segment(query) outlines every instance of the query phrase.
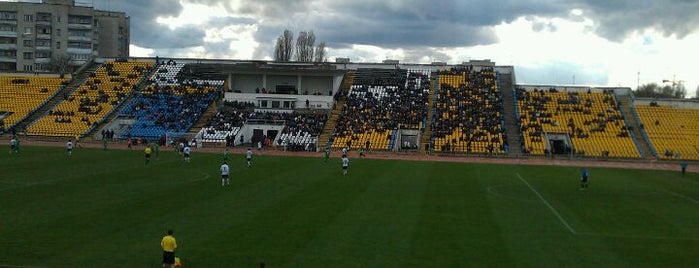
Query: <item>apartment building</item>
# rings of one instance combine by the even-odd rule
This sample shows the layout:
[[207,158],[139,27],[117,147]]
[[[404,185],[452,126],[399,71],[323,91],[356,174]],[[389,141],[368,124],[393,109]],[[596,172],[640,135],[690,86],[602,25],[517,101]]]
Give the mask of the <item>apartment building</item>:
[[90,5],[76,4],[75,0],[44,0],[40,2],[0,2],[0,71],[15,71],[38,72],[56,71],[56,65],[80,66],[93,57],[129,57],[130,19],[124,12],[120,12],[96,10]]

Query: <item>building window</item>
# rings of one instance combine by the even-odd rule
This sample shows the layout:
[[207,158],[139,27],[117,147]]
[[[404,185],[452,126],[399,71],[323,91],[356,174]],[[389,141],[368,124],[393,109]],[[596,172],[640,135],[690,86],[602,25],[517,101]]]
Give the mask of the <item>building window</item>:
[[23,55],[23,59],[28,59],[26,60],[33,59],[33,53],[31,52],[24,52]]
[[58,41],[56,43],[56,49],[61,49],[61,43],[62,42]]
[[33,47],[33,41],[31,40],[24,40],[23,42],[23,46],[26,47]]
[[37,58],[51,58],[51,52],[37,52],[35,56]]
[[56,18],[57,20],[57,22],[61,22],[61,17],[59,14]]
[[24,65],[23,67],[24,71],[33,71],[33,65]]
[[40,71],[49,71],[50,67],[50,65],[45,63],[36,63],[35,66],[35,70]]
[[0,19],[5,20],[17,20],[16,13],[17,12],[4,11],[0,11]]
[[34,18],[33,20],[33,15],[24,15],[24,21],[27,22],[33,22]]
[[37,48],[38,47],[50,47],[50,41],[48,40],[36,40],[35,44]]
[[24,30],[24,34],[32,34],[32,27],[25,27]]
[[56,29],[56,35],[60,37],[62,34],[62,33],[61,29]]

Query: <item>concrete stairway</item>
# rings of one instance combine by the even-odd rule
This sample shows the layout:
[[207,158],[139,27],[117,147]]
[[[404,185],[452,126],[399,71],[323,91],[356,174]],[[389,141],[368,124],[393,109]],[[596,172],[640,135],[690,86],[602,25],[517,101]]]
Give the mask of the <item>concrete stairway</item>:
[[94,128],[84,135],[84,137],[95,139],[104,127],[106,126],[119,116],[120,112],[124,106],[130,102],[138,93],[138,91],[142,91],[146,86],[146,82],[153,74],[156,68],[151,68],[151,70],[144,74],[135,86],[138,90],[132,90],[127,94],[125,99],[112,109],[112,111],[101,120],[98,123]]
[[509,148],[509,156],[518,156],[522,153],[521,142],[521,137],[519,131],[519,120],[515,114],[515,110],[514,89],[512,74],[499,74],[499,80],[504,109],[505,131]]
[[[340,97],[336,102],[335,106],[332,111],[318,139],[318,148],[320,149],[325,148],[326,145],[329,144],[333,131],[343,107],[344,106],[346,97],[344,97]],[[343,93],[344,96],[349,93],[350,88],[353,83],[355,75],[355,70],[348,70],[343,79],[340,89]]]
[[641,151],[641,154],[646,158],[654,157],[648,143],[641,133],[641,129],[639,124],[636,120],[632,109],[633,102],[630,95],[626,95],[620,96],[617,95],[617,100],[621,106],[621,111],[629,127],[632,127],[635,138],[634,142],[637,144]]
[[430,81],[430,89],[428,95],[428,108],[427,106],[428,111],[427,115],[426,124],[423,131],[420,142],[419,151],[424,154],[429,153],[429,152],[425,150],[425,145],[430,143],[431,136],[431,125],[433,118],[434,114],[433,110],[435,106],[435,95],[437,84],[437,76],[432,74]]
[[193,134],[195,134],[199,132],[208,122],[211,117],[216,113],[217,109],[217,103],[215,100],[202,114],[200,118],[195,122],[188,132],[188,133]]
[[49,101],[30,116],[26,118],[21,122],[17,124],[17,128],[23,132],[34,122],[46,115],[48,111],[52,109],[62,101],[76,89],[88,78],[89,74],[93,72],[101,65],[92,61],[90,65],[85,70],[80,73],[73,76],[71,83],[64,87],[55,94]]

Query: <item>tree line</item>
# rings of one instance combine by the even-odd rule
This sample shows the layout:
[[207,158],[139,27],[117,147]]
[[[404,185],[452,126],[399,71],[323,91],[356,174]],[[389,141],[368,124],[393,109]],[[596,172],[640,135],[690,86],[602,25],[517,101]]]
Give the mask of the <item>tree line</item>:
[[290,30],[286,29],[281,35],[277,37],[275,45],[274,57],[275,61],[284,62],[289,62],[293,60],[299,62],[324,62],[326,59],[325,54],[326,42],[322,41],[316,45],[316,37],[313,31],[300,31],[294,45],[294,34]]
[[[684,83],[679,82],[675,82],[671,85],[669,84],[660,86],[656,83],[650,83],[642,85],[633,92],[636,97],[647,98],[671,98],[682,99],[687,96],[687,90],[684,85]],[[698,86],[695,98],[699,95],[699,88]]]

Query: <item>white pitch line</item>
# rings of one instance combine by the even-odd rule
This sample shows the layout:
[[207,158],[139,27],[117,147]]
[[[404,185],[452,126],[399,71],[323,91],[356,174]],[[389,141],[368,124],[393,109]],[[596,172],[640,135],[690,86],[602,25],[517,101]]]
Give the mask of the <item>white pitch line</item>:
[[699,200],[697,200],[693,198],[676,192],[670,190],[664,189],[660,189],[663,191],[670,194],[692,202],[696,204],[699,204]]
[[40,266],[32,266],[18,265],[4,264],[0,264],[0,268],[43,268]]
[[604,237],[623,238],[634,239],[657,240],[676,240],[695,241],[699,241],[699,238],[691,237],[679,237],[657,236],[635,235],[616,234],[602,233],[584,232],[576,233],[576,235],[581,236],[600,236]]
[[552,211],[559,220],[573,235],[577,235],[578,234],[570,225],[558,212],[538,191],[534,188],[518,173],[516,173],[517,177],[533,192],[537,195],[542,202]]

